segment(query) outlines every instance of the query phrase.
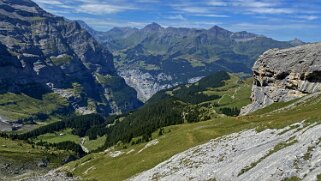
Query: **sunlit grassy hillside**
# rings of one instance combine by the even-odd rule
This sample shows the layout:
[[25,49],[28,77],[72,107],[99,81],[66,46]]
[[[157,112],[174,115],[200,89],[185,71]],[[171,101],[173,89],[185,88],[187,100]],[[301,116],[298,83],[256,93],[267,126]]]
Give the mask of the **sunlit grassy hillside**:
[[[166,127],[163,135],[159,135],[159,131],[154,132],[152,142],[135,145],[119,145],[111,149],[101,153],[97,153],[89,155],[75,162],[68,164],[65,168],[72,171],[75,174],[87,179],[94,178],[98,180],[122,180],[130,177],[138,173],[151,168],[174,155],[194,146],[204,143],[208,141],[231,133],[238,132],[243,130],[252,129],[259,131],[270,128],[283,128],[291,124],[305,120],[305,124],[308,125],[314,122],[321,122],[321,116],[319,112],[321,105],[321,95],[302,102],[295,106],[287,109],[281,110],[280,109],[300,100],[293,101],[289,103],[272,105],[260,111],[260,114],[254,114],[249,116],[237,117],[226,117],[216,118],[203,122],[185,124]],[[149,147],[146,145],[153,145]]]

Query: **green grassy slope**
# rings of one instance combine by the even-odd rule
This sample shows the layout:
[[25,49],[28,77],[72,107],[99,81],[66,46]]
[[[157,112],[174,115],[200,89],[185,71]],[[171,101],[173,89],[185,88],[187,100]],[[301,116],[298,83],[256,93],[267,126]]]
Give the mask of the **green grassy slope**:
[[235,75],[224,72],[218,72],[206,77],[195,83],[191,84],[180,85],[173,88],[161,91],[153,96],[143,107],[132,113],[116,119],[113,124],[108,127],[106,131],[108,137],[105,145],[106,147],[114,145],[121,141],[123,143],[128,143],[133,142],[132,138],[143,136],[137,140],[135,142],[147,141],[150,139],[151,133],[162,127],[189,122],[196,122],[208,120],[212,118],[219,117],[226,115],[235,116],[239,114],[239,109],[243,106],[249,104],[250,88],[250,80],[243,81]]
[[161,91],[154,95],[146,104],[153,102],[157,103],[157,102],[167,98],[172,97],[176,98],[184,102],[199,106],[204,108],[209,106],[209,109],[214,109],[218,113],[222,113],[220,110],[223,108],[233,108],[240,109],[251,102],[249,98],[252,81],[252,79],[250,78],[243,80],[239,77],[234,74],[216,73],[202,79],[198,82],[191,84],[182,85],[169,89]]
[[4,94],[0,94],[0,115],[5,118],[10,120],[14,120],[23,119],[40,114],[51,114],[52,112],[64,107],[68,106],[68,105],[67,101],[63,98],[57,95],[58,94],[51,93],[43,95],[42,99],[36,99],[23,94],[6,93]]
[[84,146],[90,151],[94,151],[98,149],[99,147],[103,146],[106,140],[106,136],[103,136],[99,137],[98,135],[97,139],[91,140],[90,141],[88,137],[85,137]]
[[249,98],[252,80],[253,79],[249,79],[241,80],[237,75],[233,74],[227,74],[223,72],[219,72],[206,77],[195,83],[191,84],[187,84],[181,85],[165,90],[159,92],[154,95],[146,104],[156,102],[171,97],[176,98],[184,102],[192,104],[197,104],[202,105],[206,103],[213,103],[217,104],[217,107],[228,106],[232,106],[240,108],[245,104],[251,103]]
[[[154,104],[160,104],[161,101],[172,100],[179,100],[181,107],[192,109],[201,109],[203,114],[205,114],[209,117],[210,121],[183,124],[165,127],[160,137],[160,129],[152,133],[152,139],[160,141],[157,145],[144,149],[146,143],[140,143],[136,144],[136,140],[141,139],[141,137],[134,137],[130,143],[119,142],[114,147],[114,151],[119,150],[124,153],[118,157],[113,157],[109,156],[110,152],[102,153],[95,153],[87,156],[78,161],[68,164],[67,169],[75,169],[73,173],[89,179],[94,178],[100,180],[122,180],[140,172],[150,168],[163,161],[175,154],[219,136],[230,133],[237,130],[241,130],[244,122],[234,121],[238,119],[220,114],[220,108],[225,107],[235,107],[240,108],[250,102],[249,98],[252,79],[241,80],[237,75],[229,74],[223,82],[219,81],[215,83],[214,78],[210,76],[194,84],[182,85],[166,90],[162,91],[154,96],[142,109],[148,109]],[[201,101],[197,100],[191,102],[190,95],[201,98]],[[132,114],[139,114],[140,110]],[[218,95],[213,97],[206,95]],[[125,120],[120,118],[120,122]],[[202,94],[207,96],[200,96]]]
[[286,104],[282,105],[272,105],[266,108],[264,112],[247,116],[237,117],[228,117],[214,118],[205,122],[191,123],[166,127],[163,135],[158,137],[158,131],[154,132],[153,139],[160,141],[156,145],[149,147],[140,152],[139,151],[145,147],[146,143],[130,146],[132,145],[120,145],[114,149],[124,153],[117,157],[111,157],[109,152],[96,153],[87,156],[75,162],[69,164],[64,168],[68,170],[73,170],[74,173],[87,179],[94,178],[98,180],[123,180],[145,170],[149,169],[172,156],[189,148],[206,142],[213,139],[232,133],[248,129],[255,129],[259,131],[270,128],[283,128],[291,124],[305,120],[306,125],[316,122],[321,122],[321,115],[318,113],[321,106],[321,96],[308,100],[289,110],[277,111],[272,111],[286,106]]
[[67,129],[53,133],[48,133],[41,135],[36,138],[35,142],[39,142],[40,140],[44,142],[53,143],[58,143],[66,141],[71,141],[78,144],[79,142],[80,144],[80,137],[76,135],[72,134],[72,129]]
[[[45,149],[44,147],[37,146],[33,146],[22,141],[14,141],[10,139],[0,138],[0,181],[1,178],[6,180],[10,178],[15,178],[20,174],[26,174],[25,176],[31,175],[37,173],[44,173],[51,169],[55,168],[63,164],[63,160],[69,155],[69,152],[60,150],[49,149]],[[49,161],[48,165],[44,167],[37,165],[43,161]]]
[[[52,133],[47,133],[39,136],[34,139],[31,140],[36,143],[37,143],[41,141],[43,142],[52,143],[59,143],[69,141],[71,141],[77,144],[80,144],[81,142],[81,137],[72,133],[73,129],[68,128],[68,129],[63,130]],[[93,151],[104,145],[106,138],[106,136],[97,137],[97,139],[92,139],[91,141],[87,135],[84,139],[83,145],[90,151]]]
[[96,129],[102,128],[106,126],[106,121],[101,115],[95,114],[87,114],[89,115],[73,116],[68,117],[70,118],[65,118],[60,121],[53,122],[26,132],[15,132],[12,134],[9,133],[5,134],[0,134],[0,136],[7,137],[14,139],[24,140],[29,143],[40,146],[44,146],[47,148],[55,148],[67,150],[71,150],[76,153],[77,158],[82,157],[86,152],[93,151],[102,146],[103,146],[107,136],[102,135],[100,136],[92,137],[90,133],[98,131]]

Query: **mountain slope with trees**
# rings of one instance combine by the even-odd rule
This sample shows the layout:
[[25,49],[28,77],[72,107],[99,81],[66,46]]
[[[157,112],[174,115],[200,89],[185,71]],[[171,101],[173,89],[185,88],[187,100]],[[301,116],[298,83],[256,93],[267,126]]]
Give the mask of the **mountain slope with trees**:
[[97,32],[87,26],[82,22],[83,27],[90,29],[96,39],[111,50],[115,57],[115,64],[121,76],[125,79],[128,84],[136,89],[141,100],[146,101],[154,94],[160,90],[168,88],[183,83],[194,82],[205,76],[217,71],[240,72],[250,73],[252,65],[259,55],[271,48],[286,48],[298,45],[304,43],[299,41],[278,41],[264,36],[246,32],[232,32],[217,26],[207,29],[180,28],[170,27],[165,28],[155,23],[150,24],[141,29],[133,28],[124,28],[116,27],[107,32]]
[[[275,103],[251,115],[238,117],[214,117],[207,121],[169,126],[159,129],[152,133],[152,140],[147,143],[132,144],[123,144],[119,143],[115,146],[98,153],[94,153],[74,162],[67,164],[63,169],[68,171],[73,170],[73,173],[87,179],[94,178],[98,180],[103,180],[107,178],[110,180],[122,180],[127,179],[141,172],[154,168],[155,174],[158,167],[154,167],[161,163],[164,166],[171,165],[179,165],[179,169],[189,168],[186,170],[195,169],[201,169],[203,162],[190,162],[189,158],[195,154],[199,156],[206,156],[205,152],[209,154],[209,147],[190,148],[213,140],[218,144],[223,137],[222,143],[226,144],[210,147],[216,150],[226,150],[231,153],[243,150],[233,150],[233,141],[238,140],[238,133],[250,132],[256,135],[264,135],[272,139],[271,134],[282,138],[282,140],[275,139],[275,150],[273,151],[274,146],[269,147],[271,151],[268,155],[275,154],[276,157],[283,148],[291,148],[291,144],[296,144],[294,137],[286,137],[287,134],[304,132],[304,130],[319,128],[321,118],[319,112],[319,108],[321,104],[321,99],[320,94],[304,100],[297,100],[285,103]],[[233,177],[238,177],[237,174],[242,173],[251,174],[251,168],[255,170],[256,163],[259,168],[262,168],[259,163],[264,161],[266,165],[263,153],[260,161],[261,156],[256,155],[252,161],[248,161],[249,165],[243,164],[240,168],[245,170],[238,172]],[[319,154],[319,152],[311,147],[308,152],[301,152],[297,159],[298,165],[313,163],[308,153],[315,154]],[[185,157],[180,156],[178,162],[173,161],[167,162],[173,156],[187,150],[193,150],[192,154]],[[203,157],[204,161],[215,159],[227,164],[230,159],[218,156],[207,159]],[[182,172],[175,172],[175,166],[170,169],[158,170],[160,172],[168,172],[174,175]],[[310,138],[315,138],[316,142],[311,143],[319,144],[318,139],[310,132]],[[288,158],[292,160],[296,157],[289,156],[285,158],[283,154],[282,160]],[[288,164],[292,171],[296,169],[295,165]],[[188,163],[193,163],[200,166],[194,168]],[[210,176],[217,175],[224,176],[219,173],[211,173]],[[219,161],[208,163],[215,166]],[[154,179],[166,176],[162,175],[158,177],[156,173]],[[266,140],[260,138],[254,142]],[[229,142],[230,137],[235,138]],[[291,150],[297,150],[293,146]],[[248,154],[244,159],[248,160]],[[248,151],[252,149],[249,145]],[[287,175],[282,175],[283,179]],[[304,147],[307,148],[310,144]],[[301,158],[306,153],[308,154]]]

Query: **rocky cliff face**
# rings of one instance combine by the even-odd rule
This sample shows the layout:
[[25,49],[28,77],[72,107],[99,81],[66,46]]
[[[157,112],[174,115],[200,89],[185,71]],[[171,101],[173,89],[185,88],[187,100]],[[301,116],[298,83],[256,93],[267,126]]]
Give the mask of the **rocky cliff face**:
[[150,73],[146,72],[145,73],[140,70],[136,69],[133,69],[129,70],[124,70],[119,72],[119,75],[124,78],[127,84],[132,87],[137,91],[137,95],[139,100],[146,101],[159,91],[161,90],[170,88],[178,84],[174,84],[174,85],[170,82],[172,81],[172,77],[163,73],[159,73],[156,75],[151,75]]
[[283,50],[275,49],[270,50],[261,55],[254,65],[253,67],[254,81],[251,98],[253,103],[245,107],[240,113],[244,115],[269,105],[275,102],[288,101],[301,97],[305,95],[321,91],[321,43],[305,45]]
[[136,97],[136,92],[125,84],[125,81],[118,76],[114,67],[112,54],[103,47],[85,30],[76,22],[67,20],[61,17],[55,16],[44,11],[36,4],[29,0],[0,0],[0,87],[1,93],[9,92],[20,93],[22,92],[33,97],[38,97],[47,92],[55,92],[68,99],[74,109],[78,110],[82,113],[86,113],[95,111],[106,114],[125,112],[133,109],[141,104]]

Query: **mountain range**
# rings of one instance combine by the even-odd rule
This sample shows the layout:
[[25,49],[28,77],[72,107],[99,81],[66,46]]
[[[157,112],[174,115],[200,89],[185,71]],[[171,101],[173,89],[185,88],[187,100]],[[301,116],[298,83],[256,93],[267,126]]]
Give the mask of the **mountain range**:
[[77,21],[102,44],[110,50],[114,55],[115,65],[120,75],[126,80],[127,84],[136,89],[139,99],[146,102],[151,96],[160,90],[184,83],[194,82],[205,76],[217,71],[226,71],[236,73],[242,72],[249,74],[252,66],[256,59],[265,51],[272,48],[287,48],[305,43],[297,39],[290,41],[279,41],[263,36],[243,31],[241,32],[232,32],[217,26],[207,29],[179,28],[169,27],[165,28],[156,23],[150,24],[141,29],[125,27],[126,28],[117,27],[105,32],[98,32],[92,29],[82,21]]

